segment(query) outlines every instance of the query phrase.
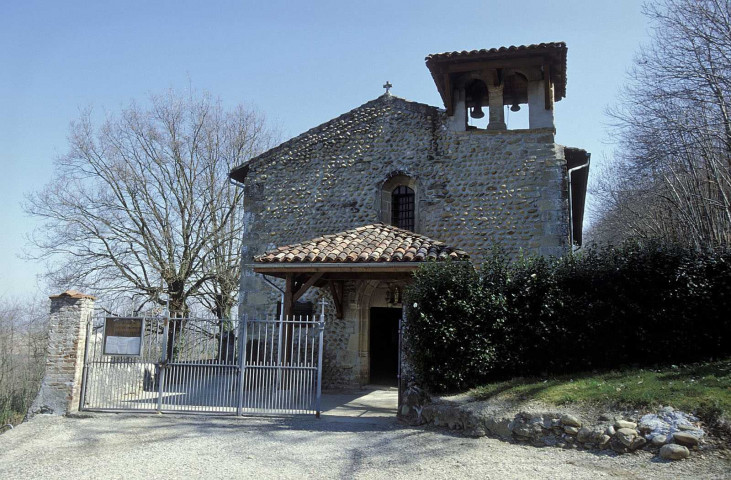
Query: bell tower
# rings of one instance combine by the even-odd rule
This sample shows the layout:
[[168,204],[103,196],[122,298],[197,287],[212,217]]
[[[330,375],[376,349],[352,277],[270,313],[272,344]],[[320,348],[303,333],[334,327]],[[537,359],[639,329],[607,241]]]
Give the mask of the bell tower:
[[433,54],[426,57],[426,64],[431,73],[446,108],[451,130],[467,131],[467,114],[474,118],[481,118],[485,115],[483,108],[488,107],[489,120],[486,130],[506,130],[504,106],[510,106],[512,111],[517,111],[527,104],[529,109],[529,129],[554,128],[553,104],[565,97],[566,81],[566,60],[567,46],[562,42],[522,46],[514,46],[489,49]]

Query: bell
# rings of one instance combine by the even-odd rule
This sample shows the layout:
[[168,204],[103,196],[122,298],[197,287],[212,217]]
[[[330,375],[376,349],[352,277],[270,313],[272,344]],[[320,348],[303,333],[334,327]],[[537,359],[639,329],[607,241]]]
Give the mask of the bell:
[[512,112],[516,112],[520,111],[520,106],[516,101],[510,108],[510,109]]
[[480,104],[476,105],[478,106],[473,107],[471,111],[470,116],[475,119],[480,119],[484,117],[484,113]]

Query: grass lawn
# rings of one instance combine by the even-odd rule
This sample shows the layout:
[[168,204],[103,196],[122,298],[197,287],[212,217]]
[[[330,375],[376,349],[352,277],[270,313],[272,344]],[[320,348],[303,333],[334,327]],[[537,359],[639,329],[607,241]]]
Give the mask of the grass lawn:
[[631,369],[598,373],[586,373],[540,379],[536,378],[517,378],[507,381],[488,384],[469,391],[475,399],[484,400],[493,398],[516,401],[536,400],[549,404],[561,405],[579,403],[613,407],[654,408],[660,405],[669,405],[688,412],[695,412],[706,419],[722,416],[731,419],[731,358],[721,361],[675,366],[659,369]]

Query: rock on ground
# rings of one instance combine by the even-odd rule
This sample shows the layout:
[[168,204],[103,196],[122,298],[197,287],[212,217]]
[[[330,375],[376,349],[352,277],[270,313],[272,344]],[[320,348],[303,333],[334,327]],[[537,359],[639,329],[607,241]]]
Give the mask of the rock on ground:
[[678,460],[688,458],[690,451],[685,447],[680,445],[674,444],[669,444],[662,446],[659,453],[660,453],[661,458],[672,460]]
[[561,418],[561,423],[566,426],[575,427],[580,427],[582,426],[582,422],[576,417],[570,414],[564,414]]
[[699,420],[692,415],[679,411],[674,410],[672,407],[667,406],[660,409],[656,414],[650,413],[643,416],[640,420],[638,427],[648,438],[652,438],[658,435],[663,435],[667,438],[680,431],[692,431],[697,438],[703,437],[704,433],[701,429],[692,424]]
[[689,432],[675,432],[673,435],[674,442],[685,446],[695,446],[699,444],[699,437],[697,434],[693,434]]

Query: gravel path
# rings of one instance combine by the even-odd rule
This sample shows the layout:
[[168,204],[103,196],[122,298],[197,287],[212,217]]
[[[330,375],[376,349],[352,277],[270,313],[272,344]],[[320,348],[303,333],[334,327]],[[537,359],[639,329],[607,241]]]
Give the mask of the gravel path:
[[313,418],[277,419],[190,416],[98,414],[90,418],[67,418],[42,415],[0,436],[0,479],[33,478],[73,479],[100,478],[108,479],[129,478],[384,478],[576,479],[615,478],[731,478],[731,463],[717,455],[696,455],[689,460],[673,463],[658,461],[646,452],[616,457],[610,455],[551,448],[535,448],[487,438],[470,439],[444,431],[401,426],[391,419],[341,419],[317,420]]

